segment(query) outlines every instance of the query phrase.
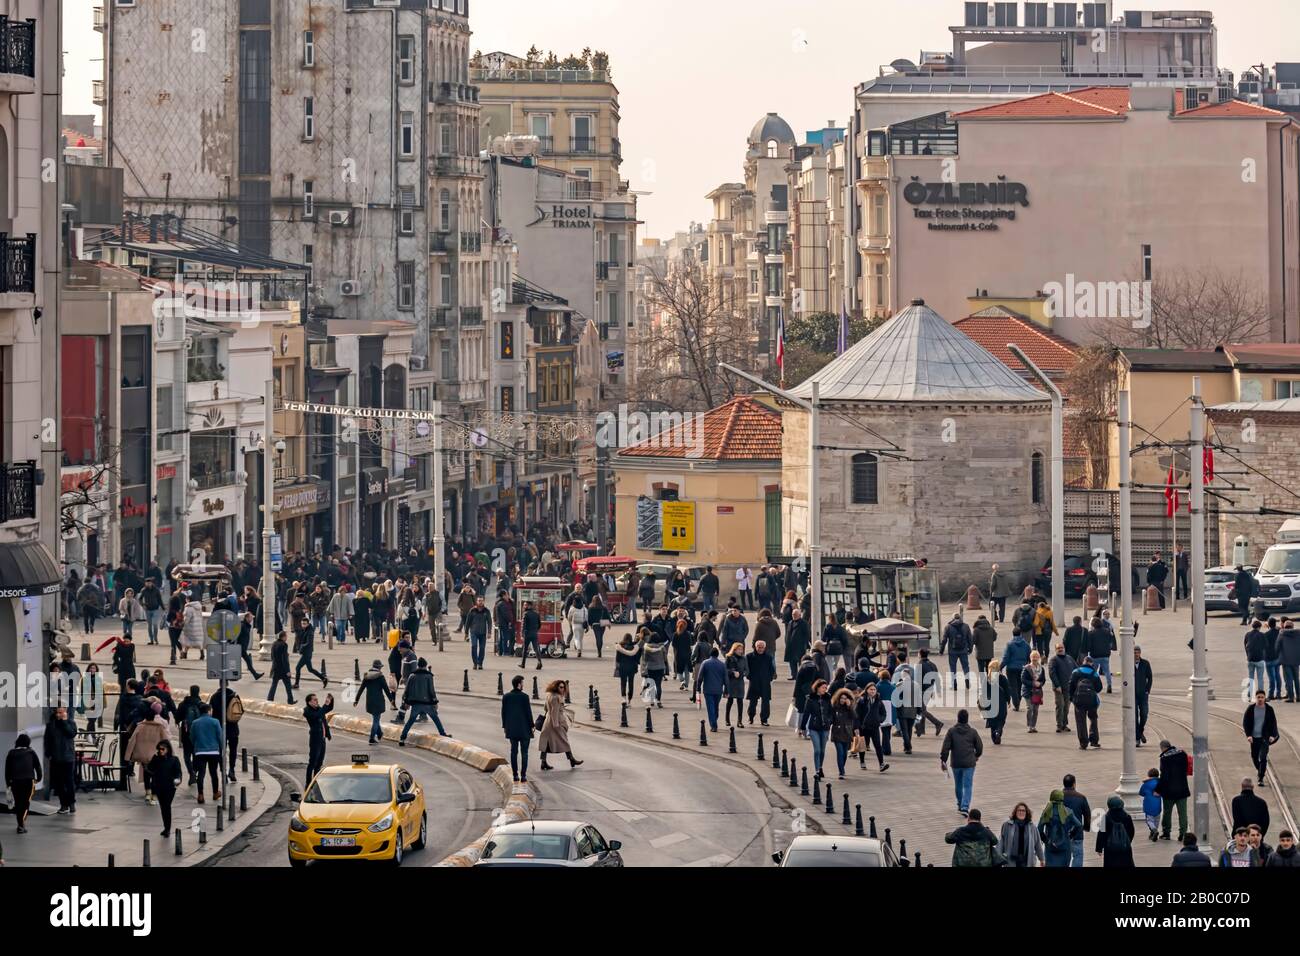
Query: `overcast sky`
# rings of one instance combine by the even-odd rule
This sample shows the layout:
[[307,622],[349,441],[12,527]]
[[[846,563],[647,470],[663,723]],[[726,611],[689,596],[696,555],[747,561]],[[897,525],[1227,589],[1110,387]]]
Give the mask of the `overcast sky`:
[[[527,0],[471,0],[472,49],[524,54],[531,45],[562,55],[588,46],[608,52],[620,96],[624,178],[649,195],[640,199],[645,234],[664,237],[710,214],[704,195],[719,183],[740,179],[746,138],[755,121],[769,111],[780,112],[799,136],[832,120],[843,125],[851,111],[854,85],[877,75],[879,66],[899,57],[915,59],[920,50],[950,51],[948,26],[962,21],[964,6],[960,0],[807,0],[801,6],[784,0],[566,0],[562,3]],[[1300,59],[1300,1],[1281,0],[1187,0],[1177,8],[1213,10],[1216,19],[1220,65],[1239,75],[1248,65]],[[104,0],[65,0],[65,113],[91,112],[90,81],[101,74],[99,35],[92,30],[90,8]],[[1170,8],[1153,0],[1114,3],[1114,10]],[[236,0],[190,0],[196,4]]]

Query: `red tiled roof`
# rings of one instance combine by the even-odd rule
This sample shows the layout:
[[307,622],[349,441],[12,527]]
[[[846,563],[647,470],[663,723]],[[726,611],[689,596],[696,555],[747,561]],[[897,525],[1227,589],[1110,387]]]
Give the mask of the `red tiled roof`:
[[102,141],[92,134],[84,133],[71,128],[64,128],[61,133],[70,147],[94,148],[97,149],[102,147]]
[[1208,104],[1190,109],[1182,109],[1181,92],[1178,92],[1179,102],[1175,105],[1178,117],[1235,118],[1286,118],[1286,113],[1238,100],[1230,100],[1222,103]]
[[782,428],[780,414],[752,398],[743,395],[703,414],[702,442],[698,430],[702,426],[693,418],[635,445],[622,449],[619,453],[622,457],[679,459],[689,457],[698,460],[731,461],[779,461],[782,456]]
[[1115,118],[1123,115],[1129,110],[1129,91],[1127,87],[1091,87],[1066,93],[1052,92],[953,114],[955,119],[961,120],[991,118]]
[[1018,345],[1034,363],[1049,374],[1069,372],[1077,360],[1078,345],[1028,320],[999,309],[987,309],[954,323],[954,327],[960,330],[1009,367],[1018,371],[1023,367],[1006,347],[1009,342]]

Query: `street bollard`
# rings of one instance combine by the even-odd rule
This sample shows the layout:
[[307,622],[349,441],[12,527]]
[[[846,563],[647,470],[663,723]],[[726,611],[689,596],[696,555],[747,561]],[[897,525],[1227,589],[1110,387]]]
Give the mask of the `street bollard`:
[[564,702],[566,706],[571,705],[572,703],[570,692],[570,685],[567,680],[565,683],[565,697]]
[[469,671],[466,668],[463,672],[463,680],[462,693],[469,693],[471,689],[468,676]]
[[143,841],[143,851],[142,866],[146,868],[151,867],[151,847],[149,838]]
[[593,722],[601,722],[602,718],[599,695],[597,691],[594,698],[593,717]]
[[224,832],[225,807],[221,803],[216,807],[216,832]]
[[820,778],[814,773],[812,795],[812,801],[815,806],[821,806],[822,802],[821,793]]
[[247,773],[249,769],[248,753],[247,748],[241,748],[241,772]]
[[115,854],[109,852],[107,862],[107,868],[115,868]]
[[653,733],[653,727],[651,713],[651,708],[647,707],[646,712],[645,729],[644,733]]
[[706,727],[706,720],[700,720],[700,729],[699,746],[708,746],[708,741]]
[[679,724],[678,713],[673,713],[672,739],[681,739],[680,728]]
[[354,680],[359,683],[361,680],[361,673],[359,665],[359,659],[354,658]]
[[729,748],[728,753],[738,753],[736,743],[735,728],[731,727],[729,730]]
[[[786,750],[782,748],[781,753],[780,769],[783,776],[787,775],[789,772],[789,767]],[[775,750],[774,752],[774,758],[775,756]]]
[[205,846],[207,843],[207,833],[205,829],[199,829],[199,837],[198,841],[200,846]]
[[761,761],[765,760],[763,736],[761,733],[757,735],[757,748],[756,759]]
[[247,797],[247,791],[245,786],[240,786],[240,796],[239,805],[241,813],[247,812],[248,808]]
[[227,812],[227,819],[233,823],[237,818],[235,797],[232,793],[228,795]]
[[89,643],[82,642],[80,662],[91,662],[91,652]]
[[499,671],[498,676],[498,680],[497,693],[500,697],[504,695],[503,673]]
[[797,788],[798,784],[798,777],[795,758],[790,758],[789,763],[789,773],[788,786],[791,788]]
[[589,709],[594,709],[595,697],[595,692],[594,685],[589,684],[587,708]]
[[[800,795],[804,796],[808,796],[810,792],[808,780],[808,771],[806,766],[803,766],[800,781]],[[792,760],[792,769],[794,764]]]
[[899,845],[899,855],[900,859],[907,859],[906,840],[901,838]]
[[914,856],[915,868],[921,868],[921,855],[920,851],[915,851]]
[[869,816],[868,820],[869,826],[868,835],[872,838],[877,838],[878,836],[876,824],[876,818],[873,816]]
[[864,831],[862,809],[861,804],[855,804],[854,828],[856,836],[864,836]]
[[259,757],[255,754],[253,757],[253,776],[252,778],[254,782],[260,782],[260,776]]
[[323,685],[327,687],[328,679],[327,660],[324,658],[321,659],[320,669]]
[[531,693],[532,700],[539,700],[539,684],[538,679],[535,675],[533,678],[532,691],[532,695]]
[[892,841],[891,828],[886,827],[884,830],[884,839],[886,844],[892,846]]
[[620,722],[619,724],[620,728],[627,728],[630,726],[627,718],[628,706],[626,701],[621,703],[620,718]]
[[182,831],[181,827],[177,827],[174,831],[174,839],[175,845],[174,854],[177,856],[183,856]]
[[834,813],[834,801],[832,791],[832,787],[829,781],[827,782],[824,803],[825,814],[830,815]]
[[772,740],[772,768],[780,768],[780,762],[778,758],[779,742],[775,739]]
[[846,793],[843,797],[843,807],[841,823],[842,825],[847,826],[852,825],[852,817],[850,811],[850,805],[848,796]]

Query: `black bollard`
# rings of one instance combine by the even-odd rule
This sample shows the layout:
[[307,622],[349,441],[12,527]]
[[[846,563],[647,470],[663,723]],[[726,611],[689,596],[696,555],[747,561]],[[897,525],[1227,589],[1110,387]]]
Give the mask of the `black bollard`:
[[868,820],[869,826],[868,836],[872,838],[877,838],[878,836],[876,824],[876,818],[873,816],[869,816]]
[[841,824],[845,826],[852,825],[853,820],[851,815],[849,799],[847,793],[843,797],[843,806]]
[[679,715],[675,712],[673,716],[672,735],[672,739],[681,739],[679,720]]
[[628,728],[629,726],[627,715],[627,710],[628,706],[626,701],[621,703],[620,720],[619,726],[622,728]]
[[89,643],[82,643],[80,662],[91,662],[91,652]]
[[921,868],[921,854],[919,850],[914,853],[914,864],[916,868]]
[[899,857],[904,860],[908,858],[906,847],[906,839],[901,839],[899,845]]
[[820,781],[820,778],[814,774],[812,794],[812,801],[815,806],[821,806],[822,804]]
[[361,679],[361,673],[359,665],[359,659],[354,658],[354,680],[359,683]]
[[644,733],[653,733],[653,727],[651,713],[651,708],[647,707],[646,712],[645,729]]
[[892,846],[891,828],[886,827],[884,831],[885,836],[884,837],[886,844]]
[[254,782],[260,782],[259,756],[254,755],[253,760],[253,776],[252,778]]
[[826,787],[826,791],[824,803],[824,808],[827,815],[834,815],[834,800],[832,794],[832,785],[828,782]]
[[531,693],[532,700],[539,700],[539,685],[538,678],[534,675],[532,687],[532,695]]
[[241,772],[247,773],[249,768],[248,753],[247,748],[241,748]]
[[225,809],[223,805],[219,804],[216,808],[216,832],[224,832],[224,823]]
[[595,697],[595,692],[594,685],[589,685],[588,701],[587,704],[588,709],[594,709]]
[[247,791],[245,786],[240,786],[240,798],[239,802],[240,806],[240,812],[247,812],[248,808],[247,797]]
[[147,868],[151,866],[151,848],[149,839],[145,839],[143,842],[143,849],[142,866]]
[[706,729],[706,720],[700,720],[700,729],[699,746],[708,746],[708,741]]
[[107,862],[107,868],[115,868],[115,854],[109,852]]
[[772,745],[772,768],[780,768],[778,741],[773,738]]
[[[783,776],[788,774],[789,770],[789,766],[787,756],[787,751],[783,748],[781,752],[780,769]],[[774,760],[775,758],[775,749],[774,751]]]
[[[808,779],[808,771],[806,766],[803,766],[800,781],[800,795],[807,796],[810,794]],[[792,760],[792,770],[793,768],[793,762]]]
[[228,795],[227,812],[227,819],[233,823],[237,818],[236,812],[235,797],[232,793]]
[[570,692],[570,685],[566,680],[565,685],[565,699],[564,701],[565,705],[571,705],[572,703]]
[[601,722],[602,718],[598,691],[595,695],[593,713],[593,722]]
[[320,669],[323,685],[327,684],[328,679],[327,660],[322,656]]
[[792,788],[797,788],[798,784],[798,777],[795,758],[791,758],[789,761],[789,773],[788,786]]
[[466,668],[463,672],[463,680],[462,693],[469,693],[471,689],[470,687],[468,675],[469,671]]
[[761,761],[765,760],[763,736],[760,732],[757,737],[757,750],[756,759]]
[[504,692],[503,676],[502,672],[498,672],[498,679],[497,694],[503,696]]
[[731,727],[729,730],[729,748],[728,753],[738,753],[736,745],[735,728]]
[[856,836],[864,836],[864,831],[862,809],[861,804],[855,804],[854,827]]
[[174,852],[177,857],[183,855],[182,834],[182,828],[178,827],[174,831],[174,839],[175,847]]

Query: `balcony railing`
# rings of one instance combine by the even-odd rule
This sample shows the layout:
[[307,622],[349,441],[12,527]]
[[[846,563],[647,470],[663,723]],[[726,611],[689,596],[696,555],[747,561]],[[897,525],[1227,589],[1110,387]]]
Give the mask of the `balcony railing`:
[[610,272],[609,269],[609,263],[605,262],[596,262],[596,276],[598,280],[608,280]]
[[231,470],[229,471],[218,471],[191,475],[192,479],[196,484],[197,490],[203,491],[221,487],[237,485],[237,471]]
[[570,144],[571,153],[582,154],[594,154],[596,151],[596,139],[593,137],[571,137]]
[[481,327],[483,324],[483,309],[480,307],[472,307],[470,308],[462,308],[460,312],[462,328],[468,328]]
[[22,293],[35,294],[36,234],[28,234],[23,238],[11,237],[6,233],[0,233],[0,293]]
[[451,309],[443,307],[430,308],[430,323],[431,327],[439,329],[445,329],[448,325]]
[[96,105],[104,105],[106,100],[105,93],[105,86],[103,80],[92,80],[92,102]]
[[461,253],[477,253],[481,252],[482,244],[482,237],[481,233],[473,232],[461,232]]
[[477,87],[470,85],[446,82],[432,82],[430,86],[430,98],[438,102],[452,102],[456,101],[477,103],[479,99],[479,91]]
[[25,519],[34,519],[36,515],[36,461],[30,460],[25,462],[9,463],[0,463],[0,523]]
[[97,6],[92,8],[93,16],[93,29],[98,32],[102,32],[106,27],[106,14],[104,6]]
[[430,254],[450,253],[455,251],[455,240],[453,234],[448,232],[434,232],[429,234],[429,250]]
[[554,136],[548,135],[546,136],[536,136],[540,143],[540,150],[543,155],[553,155],[555,150],[554,143]]
[[24,21],[15,21],[6,16],[0,16],[0,73],[21,75],[35,79],[36,21],[30,18]]
[[603,83],[611,81],[609,71],[584,69],[540,69],[504,67],[496,69],[475,68],[470,70],[470,79],[472,83],[497,81],[502,82],[564,83],[586,82]]

